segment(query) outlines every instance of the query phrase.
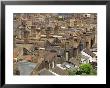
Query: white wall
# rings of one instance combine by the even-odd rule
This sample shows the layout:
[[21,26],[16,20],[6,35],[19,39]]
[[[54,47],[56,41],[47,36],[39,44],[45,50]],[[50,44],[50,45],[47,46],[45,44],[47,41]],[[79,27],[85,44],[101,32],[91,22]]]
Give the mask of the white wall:
[[97,59],[95,57],[93,58],[89,55],[86,53],[82,51],[82,53],[81,51],[82,55],[89,57],[90,62],[97,62]]

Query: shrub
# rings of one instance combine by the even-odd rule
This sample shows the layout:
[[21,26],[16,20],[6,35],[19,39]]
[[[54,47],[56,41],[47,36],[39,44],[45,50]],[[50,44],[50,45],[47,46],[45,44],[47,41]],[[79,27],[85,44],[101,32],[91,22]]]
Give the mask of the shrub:
[[90,74],[93,68],[91,64],[81,64],[79,68],[82,74],[83,73]]
[[77,71],[77,69],[75,68],[73,69],[72,68],[68,69],[69,76],[70,75],[76,75]]

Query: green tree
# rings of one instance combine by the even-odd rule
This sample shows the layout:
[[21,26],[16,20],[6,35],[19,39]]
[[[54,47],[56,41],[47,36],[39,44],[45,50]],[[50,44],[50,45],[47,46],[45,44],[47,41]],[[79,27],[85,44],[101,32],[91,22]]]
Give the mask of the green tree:
[[88,63],[89,64],[82,64],[78,67],[80,68],[72,68],[68,69],[69,76],[70,75],[97,75],[97,70],[95,69],[93,69],[92,65]]
[[91,71],[91,75],[97,75],[97,70],[96,69],[92,69]]
[[79,69],[76,73],[76,75],[81,75],[82,73]]
[[82,73],[91,74],[91,72],[93,69],[92,65],[90,64],[81,64],[79,68],[81,72]]

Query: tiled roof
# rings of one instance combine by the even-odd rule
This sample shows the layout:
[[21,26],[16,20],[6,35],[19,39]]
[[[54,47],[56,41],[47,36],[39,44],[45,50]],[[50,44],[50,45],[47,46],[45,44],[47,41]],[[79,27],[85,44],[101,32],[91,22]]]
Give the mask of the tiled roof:
[[41,70],[37,73],[40,75],[55,75],[48,70],[44,68],[44,69]]
[[57,55],[57,53],[55,52],[51,52],[47,51],[45,54],[45,59],[46,61],[50,61],[54,60]]
[[20,75],[30,75],[34,68],[35,68],[37,64],[36,63],[32,63],[24,60],[25,61],[21,61],[17,63],[18,68],[20,72]]
[[17,58],[17,57],[21,51],[23,49],[19,48],[14,48],[13,58]]
[[27,55],[23,56],[23,60],[24,59],[28,61],[32,61],[32,56],[30,55]]
[[68,61],[74,64],[74,65],[79,66],[80,64],[80,60],[76,58],[73,58]]
[[83,52],[84,52],[91,56],[91,57],[95,57],[96,55],[96,54],[87,49],[84,49]]
[[59,75],[68,75],[68,72],[67,71],[60,68],[56,66],[56,67],[52,69],[53,72]]
[[55,45],[61,43],[61,42],[58,38],[54,38],[53,43],[52,41],[52,45]]

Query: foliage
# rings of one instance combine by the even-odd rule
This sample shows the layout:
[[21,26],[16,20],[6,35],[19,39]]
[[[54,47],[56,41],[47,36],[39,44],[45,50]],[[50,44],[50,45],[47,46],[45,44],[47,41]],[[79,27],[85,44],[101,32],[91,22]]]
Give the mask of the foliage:
[[82,64],[78,67],[80,68],[72,68],[68,69],[69,76],[70,75],[96,75],[97,74],[97,70],[95,69],[93,69],[92,65],[88,63],[89,64]]
[[93,68],[91,64],[81,64],[79,68],[82,73],[90,74]]
[[68,71],[69,75],[76,75],[77,71],[77,69],[76,68],[72,69],[70,68]]
[[97,70],[93,69],[91,71],[91,75],[97,75]]
[[81,75],[82,73],[79,69],[76,73],[76,75]]

